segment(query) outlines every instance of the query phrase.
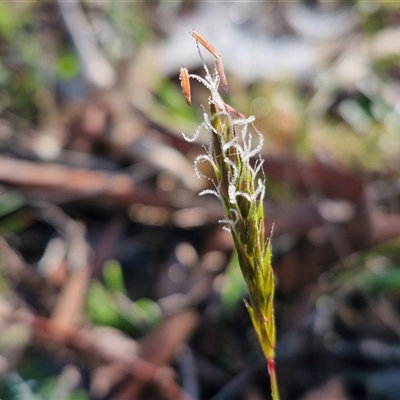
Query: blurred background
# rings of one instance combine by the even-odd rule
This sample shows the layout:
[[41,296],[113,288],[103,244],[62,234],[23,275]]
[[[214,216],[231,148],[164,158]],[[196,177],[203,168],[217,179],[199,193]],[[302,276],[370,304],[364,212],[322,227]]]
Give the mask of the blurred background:
[[222,208],[215,197],[197,195],[211,183],[195,176],[192,161],[203,152],[207,137],[194,144],[183,141],[182,132],[190,136],[202,120],[202,104],[207,105],[206,90],[193,82],[192,107],[187,107],[177,78],[181,66],[201,75],[204,71],[190,30],[195,28],[221,52],[229,84],[226,102],[244,114],[256,116],[256,125],[265,137],[263,153],[267,189],[265,200],[267,230],[273,229],[273,264],[276,275],[277,361],[278,378],[282,400],[397,400],[400,389],[400,11],[398,2],[384,1],[142,1],[0,1],[0,398],[6,400],[90,400],[177,400],[261,400],[270,398],[269,379],[265,362],[242,300],[247,295],[228,234],[218,222],[222,217]]

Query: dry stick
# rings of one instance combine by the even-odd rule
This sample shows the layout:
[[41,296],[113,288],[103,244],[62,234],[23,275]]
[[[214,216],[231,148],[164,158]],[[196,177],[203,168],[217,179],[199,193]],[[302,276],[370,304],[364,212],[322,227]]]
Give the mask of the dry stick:
[[[197,327],[200,321],[198,313],[193,310],[186,310],[181,312],[165,317],[162,323],[139,341],[141,350],[140,353],[140,359],[148,362],[156,368],[162,368],[172,362],[178,348],[187,341]],[[124,400],[128,398],[133,399],[140,399],[143,388],[144,380],[140,381],[132,381],[112,400]],[[193,398],[182,390],[179,397],[173,400],[193,400]]]
[[[212,45],[199,33],[192,31],[192,36],[217,59],[213,75],[204,64],[205,78],[195,75],[189,75],[185,69],[181,69],[181,76],[186,80],[183,87],[185,98],[190,93],[189,76],[199,81],[212,93],[209,100],[210,114],[204,114],[204,120],[200,125],[193,138],[185,137],[189,141],[194,141],[202,129],[209,130],[211,138],[210,146],[206,150],[206,154],[200,155],[195,161],[195,171],[198,176],[203,176],[198,168],[199,162],[209,162],[214,170],[214,178],[209,178],[214,186],[214,190],[205,190],[199,194],[212,194],[219,198],[224,209],[226,229],[231,232],[242,273],[249,290],[249,302],[245,302],[260,344],[267,360],[271,383],[271,391],[273,400],[279,399],[275,365],[275,351],[276,339],[273,301],[274,295],[274,275],[271,265],[271,242],[265,239],[265,228],[263,202],[265,188],[264,179],[259,177],[262,171],[262,160],[260,154],[263,142],[263,136],[253,125],[254,117],[247,118],[224,102],[218,90],[220,84],[226,89],[227,85],[220,55]],[[257,146],[253,146],[252,139],[254,132],[258,137],[259,142]],[[259,157],[254,163],[250,162],[255,156]]]
[[[129,360],[118,354],[111,354],[99,344],[94,333],[88,330],[78,328],[72,325],[67,326],[54,320],[37,316],[29,311],[27,306],[22,307],[25,302],[19,297],[20,308],[25,311],[16,313],[10,317],[10,321],[16,321],[24,323],[32,327],[32,334],[53,348],[56,343],[59,347],[60,343],[70,347],[76,351],[84,353],[89,359],[92,355],[100,362],[109,364],[116,363],[122,367],[124,372],[142,383],[151,384],[160,387],[168,400],[190,400],[190,396],[174,380],[172,374],[164,373],[166,367],[154,363],[137,356]],[[14,281],[23,280],[31,291],[35,289],[42,281],[11,248],[4,239],[0,237],[0,252],[8,274]],[[52,298],[43,305],[50,306],[54,299],[53,293],[50,293]],[[43,289],[41,293],[35,293],[38,297],[43,296]],[[197,319],[192,317],[192,328]]]
[[135,184],[131,176],[126,173],[112,173],[100,170],[94,171],[77,168],[72,168],[57,164],[49,163],[44,164],[28,161],[13,159],[4,157],[0,157],[0,182],[16,186],[20,186],[31,189],[40,189],[62,194],[75,200],[80,199],[98,197],[105,201],[120,205],[129,205],[133,203],[139,203],[164,208],[171,211],[176,207],[166,199],[162,199],[151,189],[139,184]]
[[26,293],[33,294],[36,303],[41,307],[47,310],[51,308],[56,297],[56,291],[50,286],[46,280],[37,274],[12,248],[3,237],[0,237],[0,257],[1,263],[5,266],[1,269],[1,273],[10,278],[14,286],[21,286]]
[[[37,337],[41,338],[47,343],[55,343],[60,342],[77,350],[87,354],[99,357],[101,361],[108,363],[118,362],[122,366],[126,373],[142,382],[155,385],[161,387],[168,400],[191,400],[187,394],[182,389],[172,378],[172,374],[163,374],[159,367],[137,356],[130,361],[122,359],[117,355],[112,355],[105,351],[96,342],[94,335],[89,331],[72,327],[60,327],[50,320],[42,317],[31,315],[30,318],[26,317],[25,320],[32,326],[33,332]],[[165,379],[160,381],[160,376]]]
[[86,230],[83,224],[78,223],[72,220],[67,220],[65,228],[68,232],[68,236],[69,248],[67,260],[70,271],[70,275],[52,312],[51,320],[58,329],[62,329],[69,326],[76,326],[83,313],[86,291],[90,278],[89,253],[89,245],[86,240],[85,236]]

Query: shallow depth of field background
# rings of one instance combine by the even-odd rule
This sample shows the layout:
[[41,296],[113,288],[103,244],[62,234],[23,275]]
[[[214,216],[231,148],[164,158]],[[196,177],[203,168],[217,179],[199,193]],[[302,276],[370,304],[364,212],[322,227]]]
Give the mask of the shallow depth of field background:
[[[268,230],[273,228],[273,265],[276,273],[277,369],[282,400],[398,400],[400,383],[400,6],[391,1],[147,1],[0,1],[0,398],[6,400],[148,400],[189,398],[199,400],[259,400],[271,398],[266,364],[242,300],[247,295],[227,231],[223,230],[221,205],[215,197],[196,195],[212,183],[196,177],[191,165],[207,144],[207,136],[194,143],[185,142],[181,133],[194,134],[207,104],[207,91],[193,80],[192,107],[187,106],[180,90],[178,75],[181,66],[201,75],[204,71],[190,30],[194,28],[210,41],[221,53],[230,88],[225,101],[245,115],[254,115],[265,140],[263,155],[267,189],[265,203]],[[211,68],[213,59],[203,52]]]

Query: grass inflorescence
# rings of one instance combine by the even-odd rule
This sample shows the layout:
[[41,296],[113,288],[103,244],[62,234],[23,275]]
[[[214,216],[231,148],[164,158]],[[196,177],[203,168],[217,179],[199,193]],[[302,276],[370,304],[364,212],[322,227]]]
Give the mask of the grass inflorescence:
[[[189,73],[186,68],[181,68],[180,73],[181,85],[187,104],[191,106],[191,92],[190,79],[195,79],[204,85],[210,92],[208,111],[204,110],[203,120],[192,137],[184,136],[187,141],[194,141],[204,129],[210,133],[210,144],[205,149],[205,153],[197,157],[194,164],[195,171],[198,176],[202,176],[198,165],[203,162],[211,163],[215,177],[205,177],[212,181],[214,188],[203,190],[200,195],[211,194],[216,196],[222,203],[224,210],[224,227],[231,232],[243,276],[249,291],[249,301],[245,301],[251,320],[267,361],[271,382],[272,399],[279,399],[275,368],[275,351],[276,339],[274,309],[274,275],[271,265],[271,240],[265,238],[265,227],[263,201],[265,190],[265,182],[262,166],[261,150],[263,145],[263,136],[254,125],[255,117],[246,117],[224,101],[219,91],[220,85],[227,92],[228,86],[220,54],[203,36],[194,30],[190,33],[195,38],[200,56],[203,62],[205,77]],[[201,54],[199,44],[215,57],[215,67],[211,74]]]

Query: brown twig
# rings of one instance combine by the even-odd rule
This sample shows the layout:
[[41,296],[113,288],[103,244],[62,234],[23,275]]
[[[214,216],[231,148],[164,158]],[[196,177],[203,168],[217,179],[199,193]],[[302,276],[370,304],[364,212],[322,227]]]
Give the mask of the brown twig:
[[[49,343],[60,342],[66,345],[84,353],[98,356],[101,361],[108,363],[113,363],[117,362],[123,369],[127,375],[132,377],[143,384],[150,384],[158,386],[168,400],[190,400],[189,396],[185,394],[178,384],[172,378],[173,374],[166,374],[155,364],[137,356],[133,359],[129,361],[121,358],[104,350],[96,344],[96,340],[91,332],[70,327],[60,326],[48,319],[36,316],[32,316],[30,323],[36,336],[42,339],[44,343]],[[134,400],[135,396],[130,398]]]
[[15,186],[21,186],[27,189],[43,189],[66,195],[71,199],[94,198],[99,198],[109,203],[110,202],[121,205],[128,205],[134,203],[139,203],[173,210],[175,208],[168,200],[160,199],[154,191],[148,188],[135,184],[132,178],[127,173],[111,173],[104,171],[93,171],[75,168],[71,168],[56,164],[41,164],[29,161],[25,161],[2,157],[0,157],[0,182]]

